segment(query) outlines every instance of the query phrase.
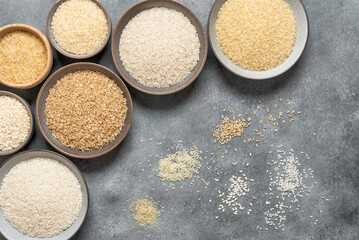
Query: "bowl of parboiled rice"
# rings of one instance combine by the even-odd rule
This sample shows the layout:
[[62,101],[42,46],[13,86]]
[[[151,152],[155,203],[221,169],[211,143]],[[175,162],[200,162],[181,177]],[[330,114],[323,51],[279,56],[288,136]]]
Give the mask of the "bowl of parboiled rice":
[[109,14],[101,3],[96,0],[58,0],[51,9],[47,17],[46,27],[48,37],[51,43],[58,52],[70,58],[77,59],[86,59],[94,56],[101,52],[106,46],[111,34],[111,20]]
[[207,57],[208,45],[205,31],[201,23],[194,13],[185,6],[177,2],[170,0],[147,0],[139,3],[130,8],[120,19],[114,31],[111,48],[113,60],[118,71],[124,80],[133,87],[147,94],[160,95],[165,95],[177,92],[187,87],[198,77],[204,66]]
[[2,164],[0,171],[0,232],[7,239],[19,239],[26,240],[45,239],[58,240],[69,239],[75,235],[81,227],[87,215],[89,204],[89,197],[88,188],[84,177],[78,168],[69,159],[55,152],[44,150],[30,150],[18,154],[12,157]]
[[0,156],[9,155],[15,153],[19,151],[29,143],[34,132],[34,121],[32,113],[30,106],[26,100],[15,94],[10,92],[4,91],[0,91]]
[[216,0],[211,9],[208,21],[208,34],[212,50],[220,63],[231,72],[241,77],[254,80],[261,80],[275,77],[287,71],[298,61],[304,50],[308,39],[309,31],[309,26],[308,17],[304,6],[301,0]]
[[111,151],[121,143],[129,131],[131,126],[133,109],[132,100],[129,92],[123,81],[112,71],[100,65],[92,63],[74,63],[61,68],[50,76],[43,85],[38,95],[36,105],[36,117],[41,133],[49,144],[62,153],[69,156],[77,158],[92,158],[101,156]]
[[47,77],[51,70],[53,62],[53,56],[50,44],[45,35],[38,29],[29,25],[23,24],[10,24],[0,28],[0,83],[9,87],[21,89],[28,89],[36,86],[42,82]]

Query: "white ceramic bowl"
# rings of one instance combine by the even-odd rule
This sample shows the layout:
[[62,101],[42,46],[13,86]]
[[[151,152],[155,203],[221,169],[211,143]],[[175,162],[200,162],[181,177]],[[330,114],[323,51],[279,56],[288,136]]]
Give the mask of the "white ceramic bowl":
[[309,33],[309,23],[307,14],[304,6],[301,0],[283,0],[288,3],[292,10],[296,19],[297,29],[297,37],[293,51],[288,59],[278,66],[272,69],[265,71],[251,71],[243,69],[239,67],[230,61],[221,51],[216,39],[215,25],[217,20],[218,13],[222,6],[227,0],[216,0],[213,5],[209,16],[208,23],[208,34],[211,47],[214,53],[221,64],[230,71],[235,74],[241,77],[254,80],[262,80],[272,78],[277,76],[287,71],[295,64],[302,54],[305,48],[308,39]]

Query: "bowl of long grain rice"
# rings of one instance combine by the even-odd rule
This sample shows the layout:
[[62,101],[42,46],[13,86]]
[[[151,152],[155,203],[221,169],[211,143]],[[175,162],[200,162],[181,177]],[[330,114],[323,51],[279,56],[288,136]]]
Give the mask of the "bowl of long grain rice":
[[207,57],[208,45],[205,31],[201,23],[194,13],[185,6],[177,2],[170,0],[147,0],[139,3],[130,8],[120,19],[114,31],[111,48],[113,60],[118,71],[124,80],[133,87],[145,93],[156,95],[167,95],[181,90],[188,86],[198,77],[204,66]]
[[43,85],[37,97],[36,110],[37,121],[42,134],[49,144],[62,153],[72,157],[81,158],[93,158],[106,154],[118,146],[123,140],[129,131],[132,120],[133,107],[130,94],[124,82],[112,71],[100,65],[92,63],[76,63],[65,66],[51,75]]
[[58,0],[51,9],[47,17],[46,26],[48,38],[56,50],[63,55],[75,59],[86,59],[94,56],[101,52],[106,46],[111,34],[111,20],[109,14],[101,3],[96,0]]
[[32,112],[30,106],[26,100],[15,94],[10,92],[4,91],[0,91],[0,156],[8,155],[15,153],[19,151],[29,143],[33,134],[34,130],[34,122]]
[[305,48],[308,39],[309,31],[309,24],[307,14],[304,6],[301,0],[216,0],[211,9],[208,21],[208,34],[212,50],[220,63],[231,72],[241,77],[254,80],[261,80],[275,77],[289,70],[298,60],[301,56]]
[[2,164],[0,171],[0,232],[6,239],[31,240],[39,239],[56,240],[71,239],[80,229],[87,215],[89,206],[89,194],[87,185],[83,175],[73,162],[65,157],[55,152],[44,150],[32,150],[22,152],[12,157]]
[[47,38],[41,31],[29,25],[23,24],[10,24],[0,28],[0,83],[9,87],[22,89],[26,89],[34,87],[41,83],[48,75],[51,70],[53,62],[53,57],[51,47]]

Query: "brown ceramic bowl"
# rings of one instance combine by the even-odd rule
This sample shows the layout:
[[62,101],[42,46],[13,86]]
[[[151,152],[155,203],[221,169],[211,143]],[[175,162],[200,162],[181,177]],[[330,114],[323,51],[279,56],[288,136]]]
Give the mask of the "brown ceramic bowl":
[[[131,7],[120,19],[114,31],[111,48],[113,60],[116,68],[125,81],[133,87],[147,94],[160,95],[168,95],[180,91],[188,86],[198,77],[204,66],[206,61],[208,49],[208,44],[205,31],[200,21],[192,11],[180,3],[170,0],[145,0]],[[133,78],[127,71],[123,65],[119,53],[119,44],[121,35],[123,30],[130,20],[143,10],[151,9],[156,7],[163,7],[176,10],[184,14],[196,28],[200,42],[200,50],[199,61],[190,74],[181,82],[172,86],[163,88],[149,87],[142,84]]]
[[3,236],[7,239],[28,240],[37,240],[41,239],[46,240],[58,240],[69,239],[77,233],[83,224],[88,212],[89,204],[89,193],[85,178],[75,164],[65,157],[57,153],[51,151],[43,150],[28,150],[20,153],[12,157],[2,164],[0,171],[0,185],[5,177],[13,167],[21,162],[34,158],[42,157],[43,158],[49,158],[57,161],[61,163],[70,169],[73,173],[79,182],[83,198],[82,205],[78,217],[70,227],[59,234],[50,238],[33,238],[26,236],[21,233],[16,229],[4,218],[3,213],[0,207],[0,231]]
[[11,25],[7,25],[0,28],[0,38],[9,33],[15,31],[25,31],[33,34],[39,38],[40,39],[41,39],[45,46],[47,54],[47,62],[43,71],[37,80],[33,81],[33,82],[21,84],[17,84],[12,82],[9,82],[6,78],[6,76],[0,76],[0,83],[9,87],[21,89],[28,89],[36,86],[39,84],[47,77],[51,70],[53,63],[53,56],[51,47],[48,40],[44,34],[39,30],[29,25],[23,24],[9,24]]
[[31,139],[33,135],[34,129],[34,121],[32,113],[30,106],[27,101],[22,98],[19,96],[13,93],[5,91],[0,91],[0,96],[8,96],[14,98],[24,105],[30,117],[30,127],[28,135],[22,143],[17,147],[13,149],[6,151],[0,151],[0,156],[3,156],[15,153],[19,151],[25,146],[28,144]]
[[50,11],[47,17],[46,24],[46,28],[48,37],[51,43],[56,50],[63,55],[70,58],[75,59],[86,59],[94,56],[101,52],[105,47],[110,38],[111,32],[112,29],[110,16],[102,4],[97,0],[90,0],[94,2],[95,2],[104,13],[107,19],[108,33],[102,45],[96,50],[92,52],[85,55],[76,55],[68,52],[62,49],[57,43],[53,36],[51,28],[51,24],[53,16],[57,9],[63,2],[68,1],[66,0],[58,0],[53,6]]
[[[132,120],[133,108],[132,100],[129,92],[123,81],[112,71],[100,65],[92,63],[75,63],[66,66],[58,70],[49,77],[43,85],[38,95],[36,105],[36,116],[39,127],[42,134],[48,143],[60,152],[71,157],[87,159],[101,156],[109,152],[118,146],[126,136],[130,129]],[[70,148],[64,145],[53,136],[51,131],[48,127],[45,112],[45,104],[51,88],[64,76],[69,73],[80,70],[89,70],[101,72],[116,82],[116,83],[122,91],[127,101],[127,106],[128,110],[124,125],[119,135],[112,142],[100,149],[89,151],[82,151]]]

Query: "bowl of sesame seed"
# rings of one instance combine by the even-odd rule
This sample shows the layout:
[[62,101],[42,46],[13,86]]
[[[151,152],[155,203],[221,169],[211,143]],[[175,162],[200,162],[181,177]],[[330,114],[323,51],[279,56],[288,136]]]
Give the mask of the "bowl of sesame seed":
[[5,91],[0,91],[0,156],[12,154],[17,152],[27,145],[29,141],[30,141],[34,131],[34,122],[32,113],[28,102],[19,96],[13,93]]
[[213,5],[208,18],[208,34],[211,47],[218,61],[227,69],[238,76],[253,80],[262,80],[275,77],[289,70],[298,60],[301,56],[307,43],[309,34],[309,23],[307,14],[304,6],[301,0],[216,0]]
[[60,69],[50,76],[41,88],[37,98],[36,107],[36,116],[39,127],[42,134],[49,144],[62,153],[75,158],[92,158],[104,155],[118,146],[126,136],[131,127],[133,108],[131,96],[124,82],[112,71],[100,65],[92,63],[75,63],[66,66]]

